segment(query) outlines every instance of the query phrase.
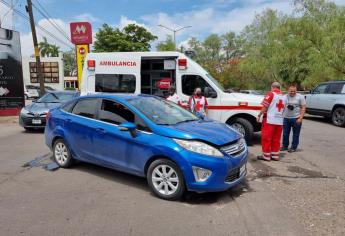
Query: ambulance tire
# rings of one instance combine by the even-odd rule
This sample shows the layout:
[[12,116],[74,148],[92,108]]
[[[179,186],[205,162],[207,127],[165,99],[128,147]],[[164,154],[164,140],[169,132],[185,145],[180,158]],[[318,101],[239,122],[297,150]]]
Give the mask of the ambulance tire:
[[254,134],[254,128],[251,122],[246,119],[238,117],[234,119],[230,122],[231,127],[232,126],[239,127],[243,130],[241,133],[244,131],[244,137],[246,141],[247,145],[251,145],[253,136]]

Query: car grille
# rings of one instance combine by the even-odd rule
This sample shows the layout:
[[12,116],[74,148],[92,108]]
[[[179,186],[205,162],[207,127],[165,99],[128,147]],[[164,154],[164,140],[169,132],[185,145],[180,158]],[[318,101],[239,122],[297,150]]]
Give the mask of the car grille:
[[246,151],[246,144],[244,139],[239,139],[237,142],[227,145],[221,148],[221,152],[222,151],[231,156],[235,157],[240,155],[244,152]]
[[225,182],[232,182],[239,178],[240,176],[240,169],[238,168],[231,170],[225,178]]

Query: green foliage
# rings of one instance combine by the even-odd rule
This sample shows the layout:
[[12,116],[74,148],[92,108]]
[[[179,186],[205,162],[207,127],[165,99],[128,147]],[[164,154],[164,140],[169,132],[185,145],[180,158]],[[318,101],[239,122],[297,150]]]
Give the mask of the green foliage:
[[43,37],[43,42],[39,42],[38,47],[39,47],[40,55],[43,57],[57,57],[59,53],[59,47],[53,44],[49,44],[46,37]]
[[171,35],[167,35],[167,37],[165,41],[158,43],[158,45],[156,47],[157,51],[176,51],[175,45],[173,39]]
[[320,82],[331,80],[345,80],[345,8],[324,0],[294,0],[295,14],[290,16],[281,14],[276,11],[268,9],[257,15],[251,23],[238,35],[232,32],[219,36],[211,33],[202,43],[193,37],[189,42],[190,49],[195,51],[196,55],[195,59],[226,87],[239,88],[268,89],[272,81],[279,81],[284,85],[291,83],[297,83],[300,89],[310,89]]
[[118,28],[113,28],[107,24],[103,24],[103,25],[96,34],[96,39],[94,43],[94,52],[118,52],[141,51],[149,51],[151,47],[149,43],[157,39],[157,37],[153,35],[143,27],[134,24],[130,24],[125,27],[121,30]]
[[76,57],[74,49],[63,53],[64,67],[64,76],[76,76],[76,69],[77,71],[76,64]]

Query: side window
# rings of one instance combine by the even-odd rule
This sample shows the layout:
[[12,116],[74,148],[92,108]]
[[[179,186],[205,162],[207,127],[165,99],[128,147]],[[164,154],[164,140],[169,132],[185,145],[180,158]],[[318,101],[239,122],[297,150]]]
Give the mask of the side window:
[[95,91],[97,92],[101,92],[122,93],[133,93],[135,92],[136,84],[136,78],[134,75],[126,74],[96,74],[95,77]]
[[74,107],[72,111],[72,113],[78,115],[90,118],[95,118],[96,114],[96,109],[98,102],[98,100],[96,99],[82,99],[84,100],[79,100]]
[[182,78],[182,90],[183,94],[188,95],[192,95],[195,89],[195,88],[200,87],[203,93],[204,93],[205,86],[206,87],[211,87],[201,76],[195,75],[183,75]]
[[324,85],[320,85],[314,89],[313,94],[325,94],[326,92],[327,87],[328,89],[328,84],[322,84]]
[[64,110],[66,112],[71,112],[71,111],[75,104],[75,102],[68,102],[70,103],[66,103],[66,104],[62,106],[62,110]]
[[136,124],[138,129],[138,130],[149,131],[151,130],[147,127],[147,126],[144,121],[137,116],[131,111],[126,107],[114,101],[104,99],[102,102],[101,110],[99,112],[99,120],[110,123],[118,125],[125,122],[131,122]]
[[344,84],[340,83],[333,83],[335,84],[330,84],[330,86],[327,93],[332,94],[341,94],[344,89],[343,90]]

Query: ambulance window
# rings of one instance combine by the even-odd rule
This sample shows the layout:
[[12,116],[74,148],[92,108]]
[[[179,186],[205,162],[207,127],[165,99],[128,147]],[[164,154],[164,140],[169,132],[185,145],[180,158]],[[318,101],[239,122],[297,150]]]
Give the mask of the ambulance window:
[[188,95],[192,95],[195,89],[195,88],[200,87],[203,93],[206,86],[207,87],[211,87],[201,76],[195,75],[183,75],[182,78],[182,90],[183,94]]
[[133,93],[135,92],[136,84],[136,78],[134,75],[126,74],[96,74],[95,77],[96,84],[95,85],[95,91],[98,92],[102,92],[121,93]]

